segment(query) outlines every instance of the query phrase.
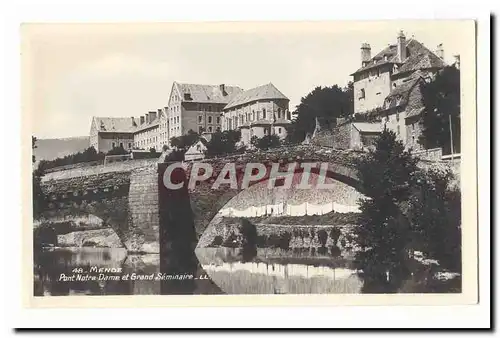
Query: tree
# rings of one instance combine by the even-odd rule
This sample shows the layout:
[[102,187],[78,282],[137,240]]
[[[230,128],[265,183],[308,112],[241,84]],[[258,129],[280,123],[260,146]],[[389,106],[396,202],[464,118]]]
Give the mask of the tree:
[[422,99],[425,109],[423,113],[421,121],[422,133],[417,142],[427,149],[439,147],[443,148],[443,153],[450,154],[451,148],[450,119],[453,138],[453,147],[454,153],[460,153],[460,127],[461,123],[460,114],[460,72],[456,67],[448,66],[438,73],[433,81],[429,82],[422,82],[421,87]]
[[108,151],[106,155],[125,155],[129,153],[122,147],[124,146],[118,146],[120,147],[115,147],[112,149]]
[[[46,199],[41,186],[41,181],[44,174],[43,167],[39,167],[33,170],[32,177],[32,182],[33,204],[33,216],[36,220],[41,214],[44,208],[46,203]],[[32,150],[36,149],[36,145],[37,139],[36,137],[32,136]],[[35,155],[32,155],[32,162],[35,163],[36,161]]]
[[190,146],[191,146],[198,141],[199,137],[199,135],[195,132],[193,130],[189,130],[187,134],[182,136],[174,137],[171,138],[170,141],[171,146],[177,148],[178,150],[187,151]]
[[279,147],[281,143],[280,139],[277,135],[273,134],[271,135],[266,135],[261,138],[257,138],[256,136],[252,137],[251,142],[252,145],[257,148],[263,150],[267,150],[273,148]]
[[149,149],[150,153],[155,154],[156,154],[156,149],[153,147],[152,147]]
[[316,87],[312,92],[301,98],[301,102],[293,113],[297,117],[288,130],[288,140],[294,143],[298,143],[303,141],[307,133],[312,133],[315,127],[316,116],[324,126],[334,126],[336,117],[346,117],[351,115],[353,111],[353,85],[350,81],[349,84],[344,88],[334,85],[330,87]]
[[228,130],[226,131],[213,133],[211,138],[207,145],[207,156],[217,156],[232,153],[236,151],[236,144],[241,140],[241,134],[240,130]]
[[461,200],[460,191],[457,189],[450,188],[450,183],[453,176],[450,170],[442,170],[430,169],[432,170],[416,173],[415,178],[416,184],[413,185],[411,195],[409,202],[408,214],[415,236],[415,244],[419,250],[426,254],[426,256],[438,260],[441,266],[461,273]]
[[357,167],[362,185],[362,190],[368,198],[360,200],[361,213],[358,226],[355,231],[358,243],[361,249],[356,255],[356,262],[358,266],[369,279],[374,279],[379,283],[385,280],[385,272],[390,271],[394,277],[402,274],[406,265],[408,243],[411,241],[411,228],[409,222],[401,215],[400,204],[408,200],[413,174],[417,170],[416,161],[409,152],[405,151],[401,141],[396,141],[395,132],[385,129],[375,142],[376,150],[368,154],[357,163]]

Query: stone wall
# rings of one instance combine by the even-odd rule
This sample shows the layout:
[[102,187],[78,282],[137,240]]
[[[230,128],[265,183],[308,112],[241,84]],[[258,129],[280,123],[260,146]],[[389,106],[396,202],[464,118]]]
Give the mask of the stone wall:
[[[391,90],[391,83],[390,74],[388,71],[378,74],[371,72],[376,72],[376,68],[370,72],[370,75],[367,77],[358,81],[354,82],[354,113],[362,113],[382,106],[386,97],[388,96]],[[361,99],[361,89],[363,89],[365,93],[365,97]]]
[[128,198],[128,202],[130,214],[130,224],[126,238],[125,244],[129,251],[155,253],[159,253],[159,221],[158,182],[156,165],[152,165],[148,167],[136,169],[131,172],[130,179],[130,188]]

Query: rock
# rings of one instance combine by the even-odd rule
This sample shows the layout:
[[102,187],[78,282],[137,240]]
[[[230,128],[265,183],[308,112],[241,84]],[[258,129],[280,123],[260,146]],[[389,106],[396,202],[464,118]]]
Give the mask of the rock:
[[122,243],[118,236],[114,230],[110,228],[103,229],[93,230],[80,231],[76,231],[66,234],[62,235],[58,235],[58,245],[64,247],[76,247],[91,246],[98,247],[121,248],[123,247]]

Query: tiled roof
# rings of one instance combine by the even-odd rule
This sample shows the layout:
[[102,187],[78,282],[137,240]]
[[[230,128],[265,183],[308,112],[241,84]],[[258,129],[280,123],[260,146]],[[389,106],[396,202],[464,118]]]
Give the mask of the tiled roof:
[[146,129],[154,127],[159,125],[159,117],[157,117],[152,121],[148,122],[144,122],[144,123],[140,125],[138,123],[136,130],[135,128],[134,132],[139,132]]
[[259,120],[251,122],[251,124],[252,126],[257,125],[270,125],[274,122],[273,121],[267,120],[260,119],[262,120]]
[[397,72],[401,73],[413,71],[421,69],[440,68],[445,67],[445,63],[435,54],[418,41],[411,38],[407,45],[408,50],[409,48],[410,55],[404,62],[404,64],[399,68]]
[[288,98],[275,87],[272,83],[269,83],[264,85],[247,90],[240,93],[235,96],[231,100],[224,109],[228,109],[255,101],[260,100],[279,99],[283,99],[288,100]]
[[397,45],[390,45],[377,54],[364,66],[360,68],[351,75],[385,64],[397,64],[401,65],[397,71],[397,73],[403,73],[413,71],[420,69],[441,68],[445,66],[444,61],[440,59],[440,58],[421,43],[414,39],[409,39],[406,44],[407,54],[407,58],[401,62],[398,60],[397,51]]
[[362,132],[377,133],[382,131],[382,128],[380,123],[374,123],[360,122],[356,122],[351,124],[359,131]]
[[237,94],[243,92],[242,88],[235,86],[230,86],[224,85],[225,96],[221,89],[221,85],[211,85],[191,84],[179,83],[175,82],[174,84],[176,85],[180,93],[181,99],[184,102],[211,103],[222,103],[226,104]]
[[411,76],[399,85],[391,90],[390,94],[385,98],[383,109],[388,109],[397,107],[407,105],[410,93],[419,81],[423,81],[420,72],[416,72]]
[[274,122],[275,126],[276,125],[291,124],[291,121],[284,119],[276,119]]
[[137,125],[140,123],[138,118],[126,117],[93,117],[93,121],[98,132],[118,132],[122,133],[133,132]]

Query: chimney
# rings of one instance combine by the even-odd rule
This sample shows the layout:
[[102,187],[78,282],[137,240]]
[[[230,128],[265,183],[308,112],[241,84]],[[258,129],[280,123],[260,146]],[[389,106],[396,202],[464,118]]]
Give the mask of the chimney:
[[227,94],[227,93],[225,89],[225,84],[220,84],[219,86],[221,93],[222,91],[223,96],[226,96]]
[[362,67],[366,66],[370,60],[371,58],[371,48],[369,44],[367,43],[362,43],[361,48],[361,55]]
[[145,118],[145,122],[146,124],[149,123],[149,115],[147,112],[144,116]]
[[460,55],[455,55],[453,56],[454,58],[454,64],[455,66],[459,71],[460,67]]
[[137,126],[136,121],[135,123],[135,118],[133,117],[131,117],[131,120],[132,126]]
[[436,51],[436,55],[442,60],[444,60],[444,52],[443,45],[441,42],[437,47]]
[[397,53],[399,61],[403,63],[406,58],[406,38],[402,30],[401,30],[398,35],[397,40]]
[[157,114],[156,111],[150,111],[149,114],[149,122],[151,122],[155,119]]
[[144,124],[145,121],[144,116],[140,116],[140,125]]

